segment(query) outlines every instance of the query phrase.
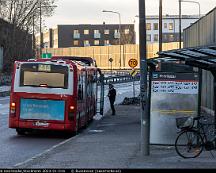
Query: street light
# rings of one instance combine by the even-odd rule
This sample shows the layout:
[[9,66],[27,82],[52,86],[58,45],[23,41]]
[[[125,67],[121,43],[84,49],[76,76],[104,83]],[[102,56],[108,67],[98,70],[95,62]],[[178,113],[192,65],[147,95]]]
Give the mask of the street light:
[[182,2],[194,3],[198,5],[199,7],[199,19],[201,16],[201,10],[200,3],[197,1],[193,1],[183,0],[179,0]]
[[179,47],[181,50],[181,2],[183,2],[196,3],[199,7],[199,19],[201,16],[200,7],[200,3],[197,1],[193,1],[183,0],[179,0]]
[[119,38],[120,52],[120,69],[121,67],[121,17],[120,13],[116,11],[104,10],[101,12],[105,12],[118,14],[119,18]]
[[46,6],[42,5],[44,6],[41,5],[41,1],[40,0],[39,7],[36,8],[39,8],[40,13],[39,11],[40,17],[40,24],[39,28],[40,32],[40,50],[39,57],[41,57],[42,53],[42,48],[43,48],[42,44],[43,46],[42,35],[42,7],[54,7],[54,8],[58,6],[55,5],[51,6]]

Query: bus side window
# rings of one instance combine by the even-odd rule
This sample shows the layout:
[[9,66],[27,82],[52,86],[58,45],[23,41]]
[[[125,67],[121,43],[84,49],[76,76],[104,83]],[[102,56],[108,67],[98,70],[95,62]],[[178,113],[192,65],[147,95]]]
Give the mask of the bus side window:
[[79,74],[78,83],[78,100],[82,100],[83,98],[83,85],[82,87],[83,83],[82,85],[82,79],[80,75]]
[[78,89],[78,100],[82,100],[83,99],[83,95],[82,97],[83,94],[82,93],[82,88],[81,84],[79,84]]

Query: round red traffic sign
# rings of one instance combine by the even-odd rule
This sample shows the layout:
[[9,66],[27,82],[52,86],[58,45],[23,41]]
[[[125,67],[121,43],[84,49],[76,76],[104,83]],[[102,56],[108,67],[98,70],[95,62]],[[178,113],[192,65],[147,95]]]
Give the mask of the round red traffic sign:
[[131,59],[128,61],[128,65],[132,68],[136,67],[138,65],[138,61],[135,59]]

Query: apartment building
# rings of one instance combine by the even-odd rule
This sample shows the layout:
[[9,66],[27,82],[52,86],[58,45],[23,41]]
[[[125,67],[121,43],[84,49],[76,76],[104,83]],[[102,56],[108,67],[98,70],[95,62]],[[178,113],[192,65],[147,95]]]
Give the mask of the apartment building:
[[[174,42],[178,42],[179,40],[179,16],[177,15],[164,15],[162,18],[162,39],[163,43]],[[146,37],[147,43],[155,43],[159,42],[159,16],[155,15],[150,15],[152,16],[146,16]],[[199,16],[197,15],[182,15],[181,20],[181,32],[183,33],[183,30],[194,23],[195,22],[199,19]],[[139,33],[138,28],[138,19],[139,21],[138,17],[135,21],[136,29],[137,32],[135,33]],[[137,38],[136,42],[138,45],[139,40]],[[183,38],[183,34],[182,35]]]
[[[120,33],[119,30],[119,25],[117,24],[112,24],[92,25],[90,24],[86,25],[82,24],[84,25],[59,25],[55,28],[50,29],[42,34],[42,39],[43,47],[46,48],[58,48],[75,47],[98,46],[125,44],[135,44],[135,38],[134,25],[132,24],[121,24],[120,27]],[[38,48],[40,44],[40,35],[36,35],[36,44]]]

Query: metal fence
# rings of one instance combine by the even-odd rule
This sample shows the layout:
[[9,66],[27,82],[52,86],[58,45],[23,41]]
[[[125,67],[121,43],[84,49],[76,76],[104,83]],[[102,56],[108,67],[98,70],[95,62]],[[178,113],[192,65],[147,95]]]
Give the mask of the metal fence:
[[0,86],[5,85],[10,85],[11,83],[11,79],[13,78],[9,75],[0,75]]
[[[199,20],[184,30],[184,47],[206,46],[209,45],[215,45],[216,41],[216,8],[212,10],[207,14]],[[214,101],[213,80],[214,80],[212,75],[210,71],[202,70],[202,97],[201,95],[202,100],[201,103],[203,108],[208,108],[206,109],[210,111],[214,109]]]

